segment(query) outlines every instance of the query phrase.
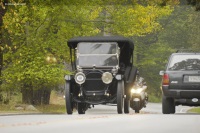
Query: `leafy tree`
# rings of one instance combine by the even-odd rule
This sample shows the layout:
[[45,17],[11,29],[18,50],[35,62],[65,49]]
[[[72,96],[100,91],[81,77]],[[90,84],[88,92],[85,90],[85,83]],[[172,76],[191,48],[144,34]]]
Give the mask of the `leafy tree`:
[[[5,52],[3,79],[4,84],[1,88],[14,88],[22,91],[23,100],[24,103],[41,104],[39,103],[44,102],[44,104],[48,104],[50,92],[53,87],[61,84],[64,82],[63,77],[67,72],[64,68],[63,64],[65,60],[69,60],[68,54],[69,54],[66,43],[68,39],[74,36],[91,35],[99,31],[97,29],[93,28],[93,24],[87,23],[86,20],[89,21],[95,19],[98,14],[99,9],[94,7],[84,8],[80,8],[80,6],[68,5],[70,6],[58,5],[53,5],[53,8],[51,5],[51,1],[42,3],[38,3],[34,1],[28,1],[25,6],[16,6],[14,10],[8,7],[8,13],[4,17],[4,27],[8,34],[3,36],[10,39],[12,43],[8,50],[5,49],[9,46],[7,45],[4,46]],[[42,97],[46,100],[41,101]],[[64,13],[66,14],[60,14],[60,12]],[[45,5],[49,5],[51,6],[43,6]],[[46,94],[48,96],[45,98]]]

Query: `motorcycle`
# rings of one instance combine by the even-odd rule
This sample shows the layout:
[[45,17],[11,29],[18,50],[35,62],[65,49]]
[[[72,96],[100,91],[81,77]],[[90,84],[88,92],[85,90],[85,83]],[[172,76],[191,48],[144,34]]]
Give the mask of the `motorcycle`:
[[141,85],[139,84],[134,85],[132,89],[131,88],[131,93],[130,106],[134,111],[135,109],[135,113],[139,113],[140,111],[143,107],[145,108],[148,102],[148,98],[147,91],[146,93],[147,87],[145,83]]

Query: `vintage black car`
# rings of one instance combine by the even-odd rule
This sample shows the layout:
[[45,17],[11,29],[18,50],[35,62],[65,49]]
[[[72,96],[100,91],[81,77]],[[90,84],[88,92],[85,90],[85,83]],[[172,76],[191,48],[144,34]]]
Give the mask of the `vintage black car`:
[[68,114],[72,114],[75,107],[79,114],[85,114],[85,111],[92,106],[99,104],[117,104],[117,111],[119,114],[123,113],[129,113],[130,103],[130,92],[136,77],[137,72],[137,68],[133,66],[133,54],[134,46],[133,42],[129,39],[121,36],[96,36],[92,37],[79,37],[68,40],[68,47],[70,48],[71,62],[72,67],[73,75],[66,75],[65,78],[66,81],[65,90],[66,110]]

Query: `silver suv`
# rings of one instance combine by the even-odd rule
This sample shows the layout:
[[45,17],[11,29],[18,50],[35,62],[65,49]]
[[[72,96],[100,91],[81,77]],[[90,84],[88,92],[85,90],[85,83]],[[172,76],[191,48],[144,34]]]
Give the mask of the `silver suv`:
[[175,106],[179,105],[196,106],[200,106],[200,53],[173,53],[170,57],[165,71],[160,71],[160,75],[164,76],[163,77],[161,90],[162,88],[162,110],[163,114],[174,114],[175,112]]

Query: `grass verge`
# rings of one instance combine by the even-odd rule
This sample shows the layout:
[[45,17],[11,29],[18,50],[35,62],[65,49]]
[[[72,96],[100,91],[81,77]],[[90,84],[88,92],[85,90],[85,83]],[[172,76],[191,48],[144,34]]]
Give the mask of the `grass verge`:
[[50,100],[50,104],[48,105],[34,105],[33,109],[30,109],[26,108],[30,105],[22,104],[21,98],[21,94],[15,95],[13,95],[9,103],[9,104],[0,103],[0,114],[17,114],[34,113],[53,113],[57,114],[66,113],[65,105],[65,101],[62,94],[59,93],[55,91],[52,91],[51,93]]
[[193,113],[199,113],[200,115],[200,108],[193,108],[189,110],[188,111],[188,112]]
[[47,113],[54,114],[61,114],[66,113],[65,105],[61,105],[49,104],[51,105],[46,105],[36,106],[36,109],[41,113],[46,113],[49,114]]
[[150,94],[148,95],[149,99],[149,102],[155,103],[159,103],[162,102],[161,97],[158,97],[152,94]]

